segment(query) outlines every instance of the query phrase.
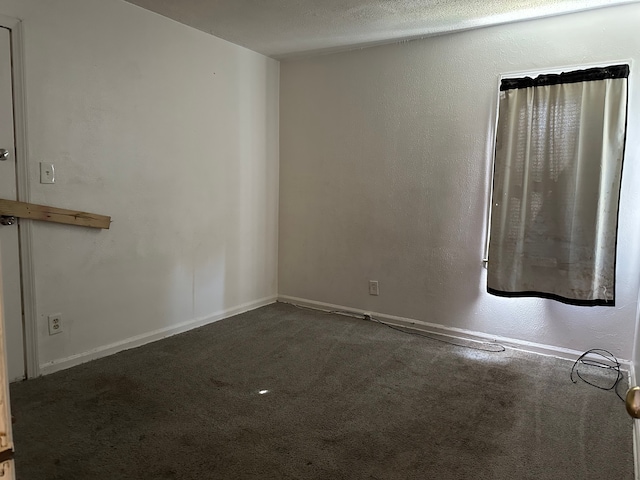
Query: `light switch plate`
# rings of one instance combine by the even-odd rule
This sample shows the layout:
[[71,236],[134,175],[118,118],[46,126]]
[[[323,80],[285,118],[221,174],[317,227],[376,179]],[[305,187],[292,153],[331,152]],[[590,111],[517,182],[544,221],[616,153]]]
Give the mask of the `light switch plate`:
[[55,173],[54,164],[41,162],[40,165],[40,184],[55,184]]

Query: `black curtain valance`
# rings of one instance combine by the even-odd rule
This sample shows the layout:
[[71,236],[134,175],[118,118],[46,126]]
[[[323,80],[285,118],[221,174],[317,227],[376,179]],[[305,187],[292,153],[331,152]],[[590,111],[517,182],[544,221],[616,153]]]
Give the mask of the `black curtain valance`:
[[568,83],[576,83],[588,81],[595,81],[607,79],[624,78],[628,78],[630,69],[628,64],[619,65],[566,72],[559,74],[550,74],[540,75],[534,78],[529,77],[506,79],[502,80],[500,88],[501,91],[533,87],[554,85]]

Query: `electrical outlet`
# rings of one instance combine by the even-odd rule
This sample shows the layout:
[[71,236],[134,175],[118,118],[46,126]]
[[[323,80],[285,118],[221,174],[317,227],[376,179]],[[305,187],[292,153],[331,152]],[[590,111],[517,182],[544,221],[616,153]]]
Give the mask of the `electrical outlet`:
[[49,335],[54,335],[63,332],[62,315],[60,314],[55,314],[53,315],[49,315],[48,317]]
[[370,280],[369,283],[369,294],[374,296],[378,296],[379,294],[379,284],[377,280]]

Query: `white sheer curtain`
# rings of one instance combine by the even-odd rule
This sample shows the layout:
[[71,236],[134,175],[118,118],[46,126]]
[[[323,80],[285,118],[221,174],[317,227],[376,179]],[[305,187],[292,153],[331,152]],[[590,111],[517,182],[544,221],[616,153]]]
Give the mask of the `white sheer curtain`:
[[488,264],[488,292],[505,296],[544,296],[571,303],[591,305],[613,305],[615,301],[615,269],[618,209],[626,126],[628,65],[530,78],[505,80],[501,86],[497,134]]

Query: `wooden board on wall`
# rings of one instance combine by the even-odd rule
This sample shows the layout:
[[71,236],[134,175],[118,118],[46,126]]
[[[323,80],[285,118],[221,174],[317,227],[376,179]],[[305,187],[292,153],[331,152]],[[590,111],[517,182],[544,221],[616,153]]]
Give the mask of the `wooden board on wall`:
[[76,211],[10,200],[0,199],[0,215],[17,217],[72,225],[104,229],[109,229],[112,217],[85,212]]

